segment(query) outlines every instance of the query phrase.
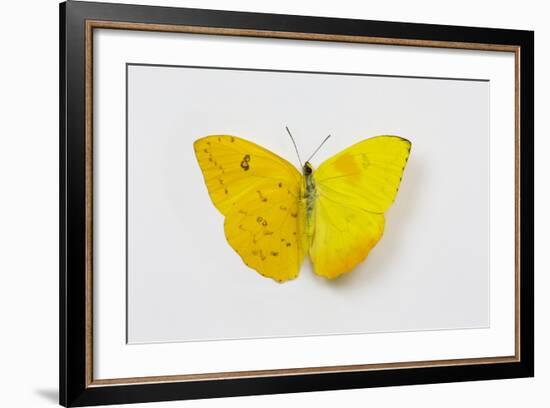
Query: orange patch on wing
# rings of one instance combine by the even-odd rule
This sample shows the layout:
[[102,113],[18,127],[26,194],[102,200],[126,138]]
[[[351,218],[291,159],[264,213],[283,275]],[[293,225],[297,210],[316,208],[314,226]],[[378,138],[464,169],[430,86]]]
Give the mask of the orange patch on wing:
[[333,165],[338,172],[342,175],[348,176],[348,180],[356,179],[361,177],[361,168],[356,159],[351,155],[344,154],[339,157],[334,161]]

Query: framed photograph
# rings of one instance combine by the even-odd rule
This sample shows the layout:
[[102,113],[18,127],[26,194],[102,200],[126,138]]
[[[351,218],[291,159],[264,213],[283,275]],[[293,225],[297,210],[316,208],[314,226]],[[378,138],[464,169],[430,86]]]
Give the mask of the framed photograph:
[[523,377],[534,376],[533,271],[534,33],[525,31],[68,1],[60,5],[60,220],[60,404],[78,406]]

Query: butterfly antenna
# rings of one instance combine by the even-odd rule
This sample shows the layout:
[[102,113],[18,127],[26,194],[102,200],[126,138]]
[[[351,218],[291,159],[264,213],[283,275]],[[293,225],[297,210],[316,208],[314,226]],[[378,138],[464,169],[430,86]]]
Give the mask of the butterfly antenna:
[[331,136],[330,133],[321,143],[317,148],[306,161],[307,162],[309,162],[313,157],[319,150],[323,145]]
[[289,126],[285,126],[286,130],[288,133],[290,137],[295,148],[295,150],[297,154],[299,161],[301,167],[304,167],[303,166],[298,150],[297,146],[293,137],[288,127]]

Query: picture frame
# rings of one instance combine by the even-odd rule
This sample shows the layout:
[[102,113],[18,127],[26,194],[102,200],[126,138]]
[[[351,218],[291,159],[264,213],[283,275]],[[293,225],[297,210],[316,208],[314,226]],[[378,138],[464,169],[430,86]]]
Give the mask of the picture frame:
[[[534,376],[534,33],[529,31],[374,21],[177,8],[69,1],[60,4],[60,402],[63,406],[81,406],[344,389],[526,377]],[[512,291],[502,291],[510,306],[505,313],[512,323],[513,353],[500,355],[410,360],[392,360],[390,349],[386,362],[364,363],[360,357],[354,363],[311,365],[297,361],[283,368],[266,365],[259,369],[247,370],[220,369],[176,374],[178,367],[160,374],[97,378],[97,371],[103,333],[97,326],[105,314],[97,309],[100,302],[112,307],[101,293],[96,274],[99,264],[95,258],[101,235],[94,229],[98,186],[94,173],[102,164],[98,153],[96,121],[101,108],[97,94],[102,78],[95,78],[94,60],[97,56],[97,34],[101,29],[129,35],[136,33],[162,33],[172,35],[166,42],[167,50],[179,36],[206,36],[213,41],[239,38],[302,43],[307,45],[330,44],[333,50],[346,44],[405,49],[412,62],[416,53],[450,49],[448,58],[467,58],[462,52],[485,52],[491,55],[509,55],[513,62],[512,87],[512,102],[505,111],[513,113],[513,117],[493,117],[496,123],[511,123],[507,130],[513,135],[512,160],[502,163],[509,171],[503,178],[512,186],[513,196],[503,199],[514,212],[494,221],[512,224],[513,242],[507,265],[512,271]],[[127,307],[126,292],[113,290],[114,295]],[[131,346],[126,336],[113,350]],[[494,143],[490,149],[496,149],[491,158],[505,156]],[[141,63],[127,60],[121,70],[127,80],[128,63]],[[184,362],[179,362],[182,373],[186,371]],[[129,120],[115,111],[122,122]],[[198,361],[212,358],[198,355]],[[394,75],[387,72],[375,72],[380,75]],[[398,345],[400,333],[394,335]],[[101,38],[101,45],[110,40]]]

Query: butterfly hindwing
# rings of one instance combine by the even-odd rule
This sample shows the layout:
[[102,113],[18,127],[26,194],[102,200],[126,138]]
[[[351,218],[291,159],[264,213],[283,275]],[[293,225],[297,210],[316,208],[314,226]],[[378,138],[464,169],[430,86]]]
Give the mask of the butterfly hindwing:
[[382,236],[384,227],[384,213],[393,202],[397,193],[409,154],[411,145],[408,140],[394,136],[376,136],[362,141],[346,149],[324,162],[314,173],[317,195],[313,217],[315,230],[309,253],[316,273],[327,278],[335,278],[351,270],[366,257]]
[[331,279],[336,278],[342,274],[351,270],[358,264],[363,261],[382,236],[384,225],[384,215],[367,212],[359,208],[347,204],[343,201],[336,201],[320,196],[317,200],[313,215],[315,226],[313,238],[309,251],[310,257],[316,274]]
[[300,227],[303,223],[303,216],[299,206],[301,176],[293,165],[271,152],[255,144],[234,136],[214,135],[198,139],[194,145],[196,156],[202,171],[212,202],[225,217],[224,230],[227,241],[248,266],[265,276],[282,282],[297,277],[305,252],[305,248]]

